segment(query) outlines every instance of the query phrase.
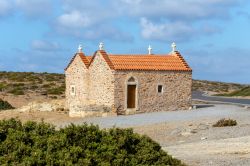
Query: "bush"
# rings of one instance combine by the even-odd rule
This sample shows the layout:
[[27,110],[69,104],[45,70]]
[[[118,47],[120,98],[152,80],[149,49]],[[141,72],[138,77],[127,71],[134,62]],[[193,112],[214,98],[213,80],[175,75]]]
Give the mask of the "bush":
[[65,86],[59,86],[61,87],[52,88],[47,90],[47,94],[54,95],[59,95],[64,94],[65,90]]
[[221,119],[214,124],[213,127],[221,127],[232,126],[236,126],[237,124],[236,120],[228,119],[223,119],[225,118]]
[[6,84],[2,83],[0,83],[0,91],[2,91],[6,88]]
[[12,94],[15,95],[24,95],[24,91],[20,88],[15,88],[7,92]]
[[3,110],[14,109],[14,107],[6,101],[3,101],[1,98],[0,100],[0,110]]
[[170,165],[185,165],[179,160],[173,158],[161,149],[159,145],[147,136],[143,136],[133,133],[132,129],[121,129],[115,128],[107,130],[100,130],[97,126],[84,124],[80,126],[76,126],[72,124],[65,128],[56,131],[54,126],[45,123],[27,122],[23,125],[19,120],[11,119],[0,121],[0,164],[3,165],[87,165],[93,166],[100,165]]

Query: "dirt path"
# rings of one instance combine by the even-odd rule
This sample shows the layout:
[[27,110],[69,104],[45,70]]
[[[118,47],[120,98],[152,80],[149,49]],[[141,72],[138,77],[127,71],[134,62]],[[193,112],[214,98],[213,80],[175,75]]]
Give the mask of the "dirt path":
[[203,166],[210,165],[233,165],[231,166],[240,165],[250,165],[250,136],[246,136],[244,137],[232,138],[216,140],[206,141],[202,141],[174,146],[163,147],[163,149],[167,151],[175,157],[181,159],[185,162],[189,164],[194,166],[197,165],[205,165]]

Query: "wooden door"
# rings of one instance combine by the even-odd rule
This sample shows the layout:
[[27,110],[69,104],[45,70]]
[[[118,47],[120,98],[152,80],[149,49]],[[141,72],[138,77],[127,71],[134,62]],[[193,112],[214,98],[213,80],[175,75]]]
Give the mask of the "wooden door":
[[127,92],[127,108],[135,108],[136,106],[136,85],[128,85]]

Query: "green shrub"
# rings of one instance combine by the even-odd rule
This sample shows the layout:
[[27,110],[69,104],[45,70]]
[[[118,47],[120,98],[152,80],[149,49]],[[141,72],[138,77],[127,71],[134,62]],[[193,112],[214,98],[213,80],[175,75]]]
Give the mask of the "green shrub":
[[6,84],[2,83],[0,83],[0,91],[2,91],[6,88]]
[[34,90],[38,89],[40,87],[36,85],[31,85],[29,88],[29,89]]
[[49,96],[49,98],[54,99],[58,99],[58,97],[56,96]]
[[12,94],[15,95],[24,95],[24,91],[22,89],[18,88],[15,88],[7,92]]
[[44,84],[43,83],[42,88],[46,88],[47,89],[51,87],[51,85],[49,84]]
[[12,119],[0,121],[0,164],[3,165],[77,165],[95,166],[102,165],[108,166],[139,165],[184,165],[181,161],[172,157],[162,150],[159,145],[147,136],[143,136],[133,133],[132,129],[121,129],[115,128],[107,130],[100,130],[97,126],[84,124],[80,126],[77,126],[72,124],[65,128],[56,131],[54,126],[45,123],[27,122],[23,125],[19,120]]
[[9,85],[13,86],[11,87],[24,87],[26,85],[23,83],[14,83]]
[[239,96],[250,96],[250,87],[248,86],[243,88],[242,88],[238,90],[232,91],[234,92],[226,93],[217,94],[214,96],[224,96],[228,97]]
[[14,109],[14,107],[6,101],[3,101],[1,98],[0,100],[0,110],[3,110]]
[[65,86],[59,86],[61,87],[52,88],[47,90],[47,94],[55,95],[59,95],[64,94],[65,90]]
[[236,120],[228,119],[222,118],[224,119],[221,119],[214,124],[213,127],[221,127],[232,126],[236,126],[237,124]]
[[250,87],[247,87],[243,88],[237,91],[235,91],[229,94],[228,96],[250,96]]
[[57,78],[52,74],[47,74],[45,80],[49,82],[56,81],[57,81]]

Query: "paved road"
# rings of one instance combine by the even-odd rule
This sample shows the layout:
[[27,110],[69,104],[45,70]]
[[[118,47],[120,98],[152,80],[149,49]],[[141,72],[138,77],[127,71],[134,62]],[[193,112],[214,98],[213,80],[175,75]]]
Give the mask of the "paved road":
[[195,99],[199,100],[212,101],[219,102],[232,103],[246,105],[250,105],[250,99],[242,99],[230,98],[224,97],[208,96],[204,95],[204,92],[196,91],[192,93],[192,98]]

